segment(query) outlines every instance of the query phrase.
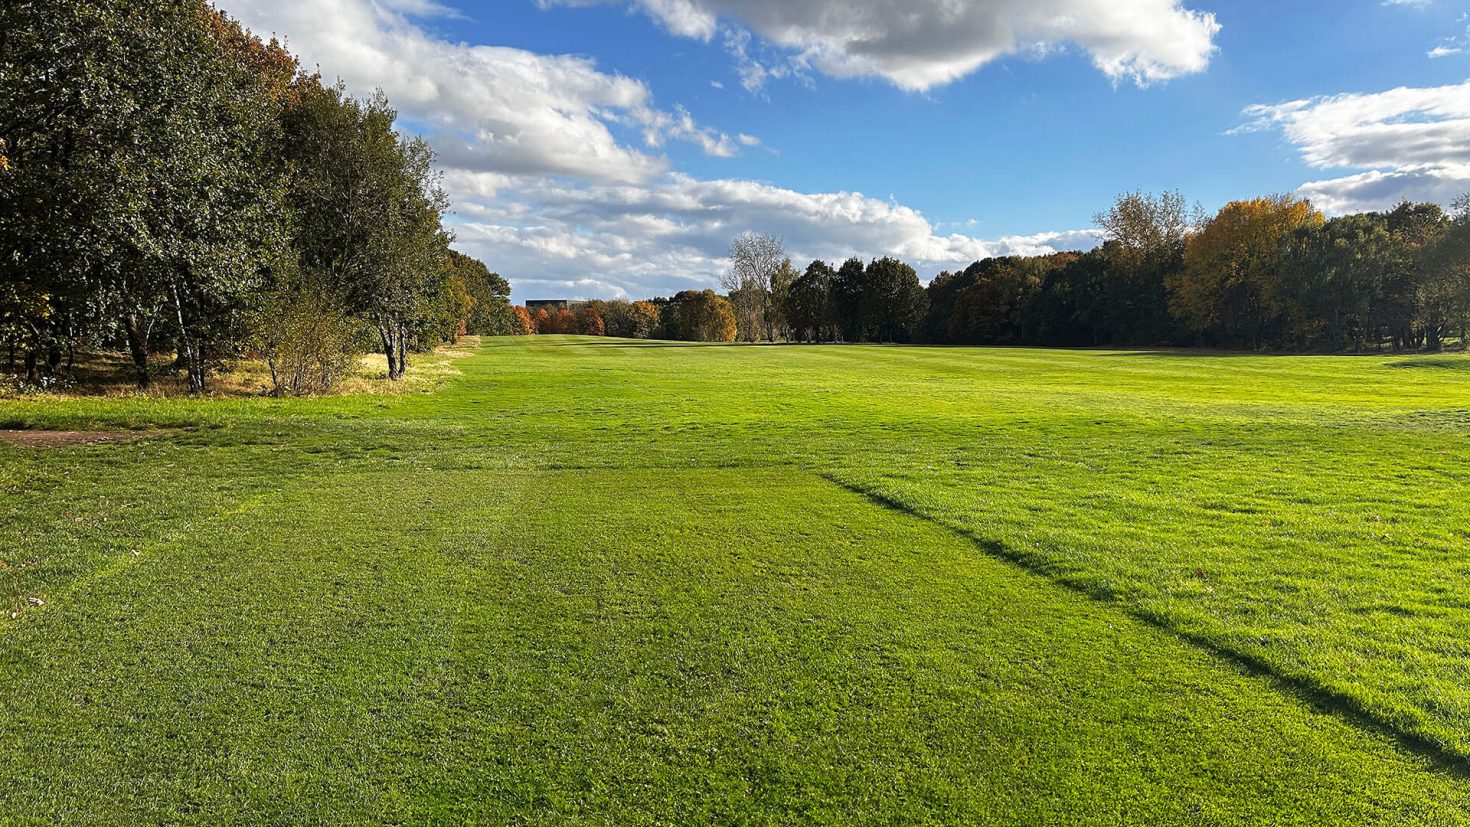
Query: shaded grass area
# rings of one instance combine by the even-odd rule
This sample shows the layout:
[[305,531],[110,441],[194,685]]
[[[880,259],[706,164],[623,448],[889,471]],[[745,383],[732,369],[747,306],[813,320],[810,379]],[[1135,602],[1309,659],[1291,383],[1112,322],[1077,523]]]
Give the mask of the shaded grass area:
[[1194,647],[982,554],[954,535],[797,471],[356,473],[291,484],[105,575],[90,577],[7,633],[0,654],[5,673],[36,678],[7,685],[0,798],[17,824],[58,820],[295,823],[318,820],[591,823],[898,820],[1273,823],[1369,822],[1446,823],[1465,817],[1470,789],[1382,738],[1315,711]]
[[[0,365],[0,398],[52,401],[101,397],[119,399],[186,397],[190,392],[182,368],[174,368],[172,357],[154,353],[149,360],[150,383],[147,389],[138,388],[136,368],[126,352],[78,350],[69,369],[64,366],[51,387],[42,389],[25,382],[21,365]],[[398,381],[387,380],[385,358],[382,353],[367,353],[357,357],[331,389],[334,394],[392,394],[430,389],[455,373],[452,362],[473,352],[479,345],[480,336],[463,336],[455,343],[445,344],[430,352],[409,354],[414,371]],[[211,398],[268,395],[274,387],[269,363],[262,357],[254,356],[230,361],[210,374],[207,395]]]
[[[1455,768],[1470,751],[1470,601],[1465,592],[1470,401],[1456,355],[1427,370],[1398,368],[1404,357],[1278,357],[882,347],[709,347],[540,337],[488,341],[447,384],[399,395],[288,399],[33,399],[0,401],[0,419],[38,427],[176,429],[125,443],[40,449],[0,444],[0,597],[21,610],[19,621],[0,620],[0,655],[22,679],[0,693],[0,705],[25,707],[31,724],[64,724],[48,755],[108,743],[84,724],[100,715],[133,720],[146,701],[122,691],[80,708],[49,697],[46,675],[86,677],[68,658],[151,688],[150,702],[173,709],[201,735],[108,731],[134,751],[133,763],[91,767],[117,811],[257,821],[249,807],[293,821],[328,812],[497,820],[606,819],[620,801],[648,820],[821,818],[835,813],[900,814],[900,801],[935,815],[1030,819],[1052,811],[1097,820],[1269,820],[1270,806],[1326,821],[1335,802],[1351,821],[1462,821]],[[181,585],[201,608],[183,615],[218,631],[197,662],[222,696],[275,703],[281,718],[247,739],[227,717],[191,719],[194,675],[148,683],[161,661],[125,652],[194,639],[162,617]],[[456,656],[430,655],[454,692],[422,695],[410,679],[391,703],[356,690],[283,700],[271,692],[312,686],[309,669],[404,669],[390,648],[484,646],[474,663],[487,683],[463,688]],[[821,619],[840,659],[805,643],[806,622],[756,624],[773,600],[767,587],[744,589],[720,554],[743,547],[794,573],[826,565],[794,612]],[[206,763],[281,745],[301,720],[357,758],[314,774],[307,763],[344,760],[327,748],[302,748],[296,770],[247,783]],[[358,616],[298,648],[277,628],[254,650],[228,646],[249,624],[319,614],[328,576]],[[912,687],[922,674],[945,675],[945,691],[910,697],[928,717],[902,717],[897,700],[865,700],[881,731],[837,717],[856,686],[893,679]],[[7,799],[57,813],[67,775],[37,758],[0,771]],[[709,698],[749,692],[793,705],[784,738],[729,745],[764,731],[764,708],[731,706],[724,730],[690,714]],[[419,736],[401,725],[430,718],[479,745],[451,754],[387,743]],[[694,760],[632,726],[657,707],[663,739],[718,747],[728,764]],[[595,571],[637,594],[607,599],[635,614],[584,612]],[[762,799],[747,776],[768,764],[808,778]],[[497,703],[517,696],[537,735],[508,741]],[[440,777],[434,789],[398,790],[363,762]],[[706,777],[731,787],[698,786],[719,807],[697,812],[666,792]],[[837,631],[910,642],[927,656],[865,648]],[[617,686],[674,685],[683,693],[616,704]],[[571,685],[604,705],[556,707],[539,694]],[[1096,622],[1133,641],[1100,666]],[[731,648],[766,662],[761,683],[742,682]],[[992,675],[1035,667],[1016,694],[998,694]],[[179,757],[165,784],[147,773],[148,754]],[[898,515],[810,475],[827,477],[917,516]],[[553,642],[512,637],[560,616]],[[524,555],[518,577],[490,584],[485,573]],[[834,758],[809,770],[791,757],[824,745]],[[26,778],[54,777],[50,804],[25,791]],[[121,619],[157,606],[159,626]],[[623,624],[637,617],[650,637],[630,639]],[[547,654],[554,678],[525,669]],[[475,795],[504,800],[503,808],[463,803]],[[1053,583],[1014,570],[995,556],[1021,563]],[[468,607],[494,603],[493,624]],[[884,561],[852,569],[857,551]],[[659,671],[668,655],[692,671]],[[986,602],[993,589],[1013,617]]]

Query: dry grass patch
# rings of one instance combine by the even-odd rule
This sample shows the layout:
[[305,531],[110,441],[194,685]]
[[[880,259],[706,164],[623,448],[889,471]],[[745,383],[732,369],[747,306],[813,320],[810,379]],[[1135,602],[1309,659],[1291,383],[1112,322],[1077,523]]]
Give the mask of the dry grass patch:
[[[170,398],[188,396],[187,380],[181,374],[158,368],[147,390],[137,388],[132,364],[124,353],[79,353],[73,372],[75,381],[42,391],[15,388],[0,390],[0,398],[24,396],[31,399],[120,398]],[[456,343],[442,346],[431,353],[409,354],[409,372],[400,381],[387,380],[385,358],[381,353],[364,354],[328,396],[370,394],[398,394],[431,390],[447,379],[460,374],[453,362],[471,354],[480,345],[480,336],[464,336]],[[226,370],[209,375],[207,397],[261,396],[271,393],[272,383],[269,367],[263,359],[238,359]]]
[[88,445],[125,440],[136,439],[146,436],[148,432],[17,429],[0,429],[0,444],[9,444],[27,447],[51,447],[75,445]]

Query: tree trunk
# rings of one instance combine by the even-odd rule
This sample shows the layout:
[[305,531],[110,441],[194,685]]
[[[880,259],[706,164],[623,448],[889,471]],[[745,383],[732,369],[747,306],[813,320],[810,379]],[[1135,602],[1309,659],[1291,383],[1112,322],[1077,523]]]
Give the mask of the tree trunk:
[[150,325],[145,327],[135,313],[129,313],[124,317],[126,336],[130,355],[135,369],[137,385],[139,389],[145,390],[150,386],[151,380],[148,365],[149,346],[148,337]]
[[179,361],[183,361],[186,372],[190,394],[202,393],[205,389],[205,380],[204,357],[199,344],[189,334],[180,294],[176,283],[172,289],[177,322],[179,327]]
[[398,350],[395,328],[391,322],[381,321],[378,326],[383,349],[387,362],[387,375],[390,380],[396,380],[400,374],[397,360]]

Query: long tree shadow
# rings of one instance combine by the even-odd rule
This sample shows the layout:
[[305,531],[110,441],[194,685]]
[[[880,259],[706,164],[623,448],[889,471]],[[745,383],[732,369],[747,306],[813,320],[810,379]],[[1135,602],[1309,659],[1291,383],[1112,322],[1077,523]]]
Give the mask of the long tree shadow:
[[843,489],[861,496],[879,506],[923,520],[967,541],[982,552],[1070,590],[1091,600],[1118,609],[1130,617],[1165,632],[1232,664],[1248,674],[1268,681],[1275,689],[1296,699],[1315,711],[1335,716],[1356,727],[1389,739],[1406,751],[1424,759],[1437,770],[1460,780],[1470,780],[1470,759],[1434,739],[1401,729],[1354,699],[1306,677],[1283,674],[1261,658],[1224,645],[1198,634],[1182,630],[1156,614],[1122,603],[1111,594],[1072,580],[1054,577],[1039,567],[1026,555],[998,540],[982,537],[934,518],[910,505],[879,492],[822,473],[822,478]]

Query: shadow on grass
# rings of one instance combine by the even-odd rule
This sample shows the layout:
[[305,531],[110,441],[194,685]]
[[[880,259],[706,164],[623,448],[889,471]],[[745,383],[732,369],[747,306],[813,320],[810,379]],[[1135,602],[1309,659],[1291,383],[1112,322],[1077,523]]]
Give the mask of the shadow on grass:
[[1338,352],[1276,351],[1253,351],[1223,350],[1196,348],[1154,348],[1142,350],[1123,350],[1113,351],[1112,355],[1127,357],[1172,358],[1188,359],[1193,358],[1235,358],[1239,357],[1262,358],[1278,358],[1283,357],[1306,358],[1335,357],[1355,357],[1364,358],[1394,355],[1387,351]]
[[1405,359],[1398,361],[1387,363],[1386,367],[1402,369],[1421,369],[1463,371],[1470,371],[1470,358],[1454,355],[1436,355]]
[[[557,347],[631,349],[660,348],[727,348],[878,347],[889,348],[894,347],[945,350],[1024,350],[1041,352],[1084,353],[1133,358],[1175,359],[1356,357],[1365,358],[1403,357],[1414,353],[1370,350],[1354,352],[1253,351],[1200,348],[1178,348],[1162,347],[1134,349],[1110,346],[1054,346],[1011,344],[944,344],[903,342],[702,342],[675,340],[610,339],[598,336],[558,336],[557,341],[541,341],[542,346]],[[1405,359],[1390,365],[1396,367],[1431,367],[1470,370],[1470,361],[1457,354],[1427,354],[1421,357]],[[508,343],[490,346],[512,346]]]
[[965,540],[987,555],[1013,565],[1096,602],[1106,604],[1141,622],[1167,633],[1234,665],[1247,674],[1266,680],[1277,690],[1298,700],[1319,713],[1333,715],[1360,729],[1380,735],[1398,744],[1403,750],[1422,758],[1436,769],[1460,780],[1470,780],[1470,759],[1432,738],[1401,729],[1364,706],[1361,702],[1308,678],[1283,674],[1259,657],[1221,644],[1206,637],[1179,629],[1160,616],[1125,604],[1112,594],[1073,580],[1052,576],[1037,565],[1034,559],[1000,541],[983,537],[940,521],[907,504],[881,493],[822,474],[822,478],[881,507],[923,520]]

